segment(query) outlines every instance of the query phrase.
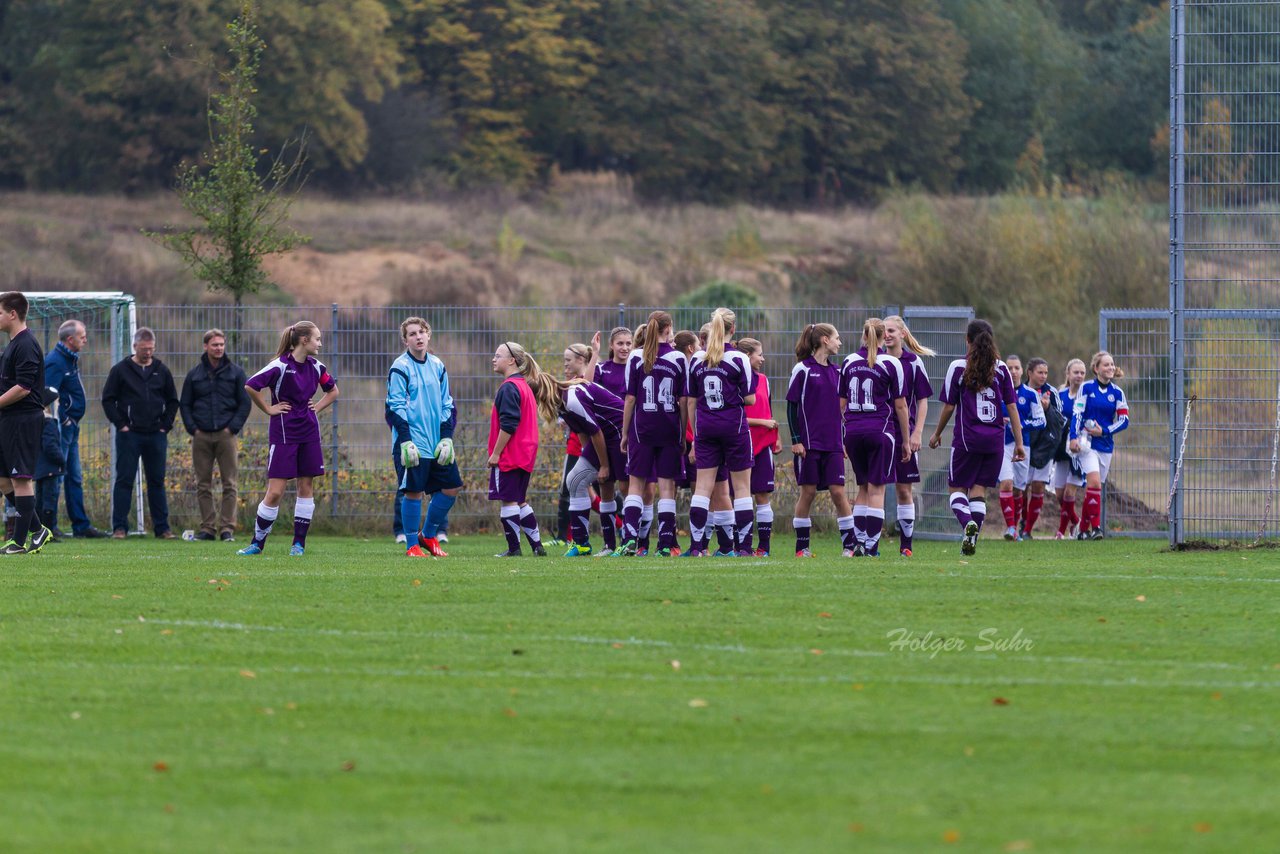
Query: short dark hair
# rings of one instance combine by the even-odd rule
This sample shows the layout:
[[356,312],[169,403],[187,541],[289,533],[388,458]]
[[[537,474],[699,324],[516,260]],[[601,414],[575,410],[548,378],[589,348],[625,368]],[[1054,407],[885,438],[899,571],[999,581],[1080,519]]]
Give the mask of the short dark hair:
[[218,337],[223,338],[225,342],[226,337],[225,333],[221,330],[217,328],[211,328],[203,334],[203,344],[208,344],[213,338]]
[[12,311],[18,314],[19,320],[25,321],[29,310],[29,302],[23,293],[15,291],[0,293],[0,307],[5,311]]

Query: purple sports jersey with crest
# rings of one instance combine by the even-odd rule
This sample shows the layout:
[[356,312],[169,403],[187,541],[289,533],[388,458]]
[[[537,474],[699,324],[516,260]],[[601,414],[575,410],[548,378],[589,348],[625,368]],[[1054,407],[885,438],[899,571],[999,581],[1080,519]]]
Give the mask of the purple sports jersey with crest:
[[744,398],[752,394],[755,381],[748,357],[726,342],[724,356],[715,367],[708,365],[705,351],[695,355],[690,372],[689,396],[696,398],[697,412],[695,426],[697,436],[715,436],[726,437],[748,432],[744,410]]
[[645,371],[642,351],[633,352],[626,365],[626,394],[635,398],[632,417],[632,435],[628,438],[653,445],[680,446],[683,438],[680,433],[680,400],[687,395],[687,360],[669,344],[663,343],[658,346],[657,357],[650,371]]
[[597,363],[593,380],[619,398],[625,398],[627,379],[627,363],[618,363],[611,359]]
[[913,433],[916,429],[917,411],[917,405],[920,400],[927,400],[933,396],[933,389],[929,381],[922,359],[916,354],[904,348],[899,360],[902,364],[905,377],[905,383],[902,389],[909,411],[909,428]]
[[611,448],[620,446],[623,415],[623,401],[600,383],[584,383],[571,386],[564,392],[565,406],[562,417],[572,431],[591,436],[603,430],[606,445]]
[[796,405],[796,423],[791,426],[791,431],[805,447],[806,451],[840,451],[842,447],[842,429],[839,404],[840,388],[840,369],[829,362],[823,364],[811,356],[795,364],[792,371],[786,396],[788,402]]
[[993,384],[976,392],[964,386],[963,379],[966,363],[963,358],[952,362],[948,368],[939,398],[942,403],[954,405],[955,409],[952,448],[969,452],[984,453],[1003,453],[1004,439],[1004,406],[1016,405],[1016,396],[1009,370],[1003,361],[996,361]]
[[839,396],[847,401],[844,414],[846,433],[886,433],[896,437],[898,432],[893,400],[905,396],[906,377],[901,360],[879,351],[874,367],[868,363],[867,352],[864,347],[846,357],[840,373]]
[[296,362],[290,353],[274,360],[247,380],[247,386],[260,391],[270,388],[272,404],[286,402],[291,405],[290,411],[269,417],[269,443],[274,444],[296,444],[321,441],[321,436],[317,416],[308,406],[318,389],[328,392],[337,384],[323,363],[310,356],[302,363]]

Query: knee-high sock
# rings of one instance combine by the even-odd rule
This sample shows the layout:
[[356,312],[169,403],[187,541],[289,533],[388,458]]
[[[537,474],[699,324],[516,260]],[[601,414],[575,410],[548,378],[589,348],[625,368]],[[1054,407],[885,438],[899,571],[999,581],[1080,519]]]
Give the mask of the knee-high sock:
[[987,509],[985,500],[981,499],[969,499],[969,513],[973,521],[977,523],[979,530],[982,528],[986,515]]
[[950,506],[953,513],[958,520],[962,528],[966,527],[971,518],[968,496],[963,492],[957,491],[950,494]]
[[735,498],[733,511],[735,531],[736,547],[738,551],[751,551],[753,538],[754,508],[754,502],[750,496]]
[[570,498],[569,512],[570,518],[570,530],[573,542],[580,546],[589,546],[589,530],[591,506],[591,501],[588,497],[575,495]]
[[770,551],[772,526],[774,519],[774,513],[770,503],[766,502],[756,506],[756,526],[758,534],[759,549],[766,552]]
[[793,528],[795,533],[796,545],[796,552],[798,553],[810,548],[810,539],[812,523],[810,518],[801,518],[797,517],[793,519]]
[[735,551],[733,530],[734,514],[732,510],[714,510],[711,516],[717,539],[718,550],[723,553]]
[[13,540],[19,545],[25,545],[29,531],[39,531],[40,525],[36,512],[36,501],[34,495],[15,495],[14,502],[17,513],[15,520],[15,528]]
[[1012,491],[999,491],[999,501],[1005,522],[1007,527],[1015,527],[1017,520],[1017,510],[1014,499],[1014,495]]
[[501,521],[509,552],[520,552],[520,517],[521,509],[519,505],[502,505],[500,512]]
[[865,549],[869,552],[873,553],[877,551],[884,524],[884,510],[867,507],[866,512],[866,530]]
[[1084,521],[1090,529],[1101,527],[1101,511],[1102,489],[1086,488],[1086,497],[1084,507]]
[[[845,544],[845,548],[850,548],[859,543],[865,544],[866,538],[867,511],[868,506],[860,504],[855,504],[853,508],[852,517],[852,524],[854,535],[854,542]],[[841,526],[841,530],[844,531],[844,526]]]
[[[864,527],[859,528],[859,517],[854,514],[843,517],[838,517],[837,522],[842,541],[842,549],[853,550],[859,542],[865,542],[866,533]],[[866,520],[865,515],[862,519],[862,525],[865,526]]]
[[403,528],[406,540],[406,550],[411,549],[417,545],[417,533],[421,519],[422,507],[422,499],[411,499],[405,496],[401,498],[401,512]]
[[1059,534],[1065,535],[1071,524],[1071,520],[1074,515],[1074,496],[1070,500],[1064,496],[1060,501],[1060,507]]
[[531,546],[535,548],[541,545],[540,540],[540,533],[537,519],[533,510],[528,503],[520,505],[520,525]]
[[707,528],[708,524],[710,500],[708,496],[696,495],[691,498],[689,515],[692,541],[691,549],[705,551],[708,538]]
[[602,501],[599,506],[599,512],[602,533],[603,545],[606,550],[612,551],[617,548],[615,517],[617,506],[616,500]]
[[914,503],[910,504],[897,504],[897,518],[900,535],[899,550],[908,550],[912,549],[915,515]]
[[256,515],[254,536],[252,542],[263,548],[278,515],[279,508],[266,506],[265,501],[259,504]]
[[305,547],[306,538],[314,511],[315,505],[314,498],[295,498],[294,528],[294,542]]
[[638,546],[646,550],[649,548],[652,525],[654,518],[654,505],[650,504],[644,504],[642,509],[638,534]]
[[623,541],[638,541],[643,509],[643,500],[640,495],[630,494],[624,499],[623,511],[624,515],[624,524]]
[[677,504],[675,499],[659,499],[657,503],[658,521],[658,549],[671,549],[676,547],[676,520]]
[[1037,522],[1043,506],[1044,500],[1043,494],[1031,494],[1028,502],[1027,513],[1024,523],[1023,530],[1030,533]]
[[448,495],[443,492],[435,492],[429,502],[425,521],[422,531],[423,536],[429,538],[435,538],[439,531],[447,522],[449,512],[456,502],[456,496]]

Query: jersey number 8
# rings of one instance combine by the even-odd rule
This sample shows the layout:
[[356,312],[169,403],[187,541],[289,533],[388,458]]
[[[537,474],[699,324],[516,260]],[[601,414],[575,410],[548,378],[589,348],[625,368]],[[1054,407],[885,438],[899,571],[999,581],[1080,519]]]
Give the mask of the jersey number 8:
[[723,391],[723,382],[721,378],[715,375],[709,375],[704,378],[703,384],[704,396],[709,409],[715,411],[722,409],[725,405],[725,401]]

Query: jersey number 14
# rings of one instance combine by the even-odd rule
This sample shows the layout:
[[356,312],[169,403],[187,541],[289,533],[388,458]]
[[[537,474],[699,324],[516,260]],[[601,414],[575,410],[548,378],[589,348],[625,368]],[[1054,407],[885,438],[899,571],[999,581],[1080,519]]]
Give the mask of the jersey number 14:
[[647,412],[657,412],[660,404],[667,413],[675,412],[675,400],[673,392],[673,378],[665,377],[658,381],[655,395],[655,378],[652,374],[643,379],[644,398],[643,409]]

